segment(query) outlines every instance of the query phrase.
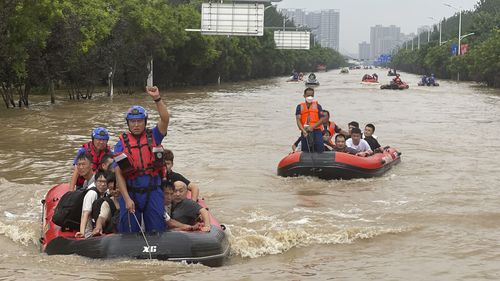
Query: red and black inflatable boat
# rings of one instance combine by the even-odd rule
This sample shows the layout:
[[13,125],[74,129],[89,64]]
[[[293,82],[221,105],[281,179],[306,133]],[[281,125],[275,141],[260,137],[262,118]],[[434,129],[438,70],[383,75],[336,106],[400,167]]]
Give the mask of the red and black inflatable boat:
[[[201,263],[208,266],[221,266],[229,254],[230,247],[227,236],[224,231],[225,227],[219,224],[217,220],[211,215],[211,232],[202,232],[168,231],[157,233],[146,233],[145,238],[139,233],[117,233],[87,238],[75,238],[76,231],[65,231],[51,220],[59,200],[69,189],[69,184],[60,184],[50,189],[42,202],[43,208],[41,241],[41,251],[51,255],[64,255],[75,254],[92,258],[131,258],[146,259],[150,258],[171,261],[184,261],[190,263]],[[206,207],[204,201],[200,200],[199,205]]]
[[392,148],[386,148],[383,153],[377,153],[368,157],[361,157],[345,153],[329,151],[321,153],[317,153],[295,152],[283,158],[278,165],[278,175],[283,177],[306,176],[313,176],[328,180],[333,179],[342,179],[365,178],[380,176],[390,169],[396,164],[400,162],[400,157],[401,153]]

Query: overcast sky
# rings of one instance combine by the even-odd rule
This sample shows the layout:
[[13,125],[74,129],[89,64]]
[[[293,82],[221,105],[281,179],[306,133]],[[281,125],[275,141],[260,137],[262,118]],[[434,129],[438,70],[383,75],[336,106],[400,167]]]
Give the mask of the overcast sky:
[[370,27],[378,24],[386,26],[393,24],[400,27],[402,33],[408,34],[413,32],[416,33],[417,28],[424,25],[431,25],[439,21],[429,19],[428,16],[437,19],[451,16],[457,11],[449,7],[443,5],[444,2],[456,7],[461,7],[465,10],[472,10],[479,0],[403,0],[399,1],[393,0],[283,0],[273,4],[278,4],[278,9],[284,8],[291,9],[304,9],[307,11],[317,11],[323,9],[336,9],[340,11],[340,51],[357,54],[358,52],[358,44],[364,41],[370,42]]

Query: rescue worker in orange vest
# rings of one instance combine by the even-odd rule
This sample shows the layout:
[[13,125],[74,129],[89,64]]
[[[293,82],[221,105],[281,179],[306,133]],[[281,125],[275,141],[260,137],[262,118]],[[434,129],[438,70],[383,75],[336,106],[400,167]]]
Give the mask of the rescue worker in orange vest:
[[314,89],[310,88],[306,88],[304,91],[305,102],[303,102],[296,107],[296,122],[297,126],[301,132],[302,137],[301,144],[301,150],[304,152],[315,152],[320,153],[324,151],[324,145],[321,125],[323,121],[321,117],[322,108],[314,98]]
[[152,129],[146,128],[148,114],[142,106],[132,106],[125,115],[129,132],[123,133],[115,146],[115,154],[114,158],[117,164],[115,170],[117,185],[122,195],[119,200],[120,206],[120,218],[118,226],[118,232],[139,232],[143,220],[146,232],[157,232],[166,230],[166,225],[164,217],[165,211],[163,192],[161,186],[162,172],[164,168],[164,151],[160,144],[167,133],[169,121],[169,113],[166,106],[163,102],[157,87],[147,87],[146,90],[155,103],[160,117],[158,124]]
[[78,151],[73,164],[75,167],[72,176],[70,184],[70,190],[73,191],[76,189],[82,189],[85,179],[79,175],[76,167],[79,156],[86,153],[92,155],[92,169],[94,173],[96,172],[103,157],[103,156],[112,154],[110,148],[107,144],[109,139],[109,134],[106,128],[102,127],[96,127],[92,132],[91,137],[91,141],[83,145]]
[[331,151],[334,146],[334,144],[332,140],[335,134],[340,134],[338,133],[345,135],[350,133],[342,129],[334,122],[329,120],[330,116],[330,115],[329,111],[325,110],[323,110],[321,114],[321,115],[323,122],[321,126],[323,127],[323,138],[325,145],[325,147],[330,149]]

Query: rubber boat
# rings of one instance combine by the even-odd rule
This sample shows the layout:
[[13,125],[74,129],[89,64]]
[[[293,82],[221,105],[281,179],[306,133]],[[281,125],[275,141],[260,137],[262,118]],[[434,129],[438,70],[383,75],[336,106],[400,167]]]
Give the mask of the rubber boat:
[[315,79],[313,80],[308,79],[305,81],[305,85],[308,86],[318,86],[320,85],[319,81]]
[[401,153],[393,148],[386,148],[383,153],[377,153],[368,157],[362,157],[340,152],[326,151],[322,153],[317,153],[295,152],[290,154],[282,159],[278,166],[277,172],[279,176],[287,177],[302,176],[314,176],[319,178],[328,180],[335,179],[342,179],[365,178],[380,176],[392,168],[394,165],[399,163],[401,159]]
[[397,84],[393,83],[382,85],[381,84],[380,89],[384,89],[399,90],[408,89],[409,87],[410,86],[406,83],[404,82],[401,84]]
[[[179,231],[168,231],[156,233],[146,233],[145,237],[140,233],[116,233],[87,238],[75,238],[76,231],[65,230],[52,222],[52,216],[59,200],[69,189],[69,184],[60,184],[50,189],[42,202],[43,208],[41,243],[41,251],[51,255],[66,255],[75,254],[91,258],[122,258],[155,259],[169,261],[183,261],[189,263],[199,263],[209,266],[222,266],[229,253],[230,245],[224,231],[225,227],[219,224],[215,218],[210,213],[212,226],[210,232],[195,231],[191,232]],[[204,200],[199,200],[199,204],[206,208]]]
[[340,74],[348,74],[349,73],[349,69],[347,68],[342,68],[340,72]]
[[420,83],[419,81],[418,86],[439,86],[439,83],[435,82],[436,83],[427,83],[425,84],[421,82]]

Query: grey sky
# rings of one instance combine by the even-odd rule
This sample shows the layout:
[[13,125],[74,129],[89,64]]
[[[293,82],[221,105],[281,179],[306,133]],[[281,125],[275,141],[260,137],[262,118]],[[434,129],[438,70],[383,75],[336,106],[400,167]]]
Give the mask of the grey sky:
[[447,3],[456,7],[461,7],[465,10],[469,10],[473,9],[478,0],[403,0],[399,1],[393,0],[283,0],[278,3],[278,9],[283,8],[300,8],[309,11],[315,11],[323,9],[336,9],[340,11],[340,51],[344,53],[347,52],[357,54],[358,50],[358,43],[365,41],[369,42],[370,38],[370,27],[378,24],[386,26],[392,24],[401,27],[401,32],[408,34],[416,31],[418,27],[426,25],[431,25],[438,22],[430,19],[428,17],[439,19],[452,16],[457,11],[449,7],[443,5],[443,3]]

